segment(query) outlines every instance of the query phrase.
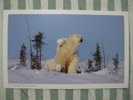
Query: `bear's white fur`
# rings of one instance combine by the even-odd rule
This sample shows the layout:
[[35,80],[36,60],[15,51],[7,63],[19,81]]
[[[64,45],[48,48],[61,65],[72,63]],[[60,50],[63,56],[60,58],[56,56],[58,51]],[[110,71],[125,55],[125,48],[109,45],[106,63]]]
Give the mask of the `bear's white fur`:
[[61,70],[66,73],[76,73],[77,71],[77,66],[79,62],[78,49],[78,48],[82,42],[83,40],[81,36],[79,35],[73,34],[75,35],[72,35],[67,38],[59,39],[57,42],[58,46],[57,44],[57,50],[55,58],[53,59],[47,64],[49,71],[53,70],[57,71],[61,71]]

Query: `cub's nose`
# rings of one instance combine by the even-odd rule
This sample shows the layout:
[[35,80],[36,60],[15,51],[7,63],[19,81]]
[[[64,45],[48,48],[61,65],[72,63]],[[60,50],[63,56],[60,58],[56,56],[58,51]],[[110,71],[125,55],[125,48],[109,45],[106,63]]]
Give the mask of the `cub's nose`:
[[83,42],[83,38],[81,38],[80,41],[81,44]]

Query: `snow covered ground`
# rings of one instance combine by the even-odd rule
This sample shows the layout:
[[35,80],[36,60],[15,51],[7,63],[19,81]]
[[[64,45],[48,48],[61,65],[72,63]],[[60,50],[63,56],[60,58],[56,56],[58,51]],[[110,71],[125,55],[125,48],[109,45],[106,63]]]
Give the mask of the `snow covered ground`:
[[113,71],[111,65],[108,65],[107,68],[105,68],[99,71],[95,72],[85,72],[85,71],[87,68],[86,62],[83,62],[79,64],[81,68],[82,72],[81,74],[68,74],[57,72],[49,72],[46,67],[43,61],[43,69],[39,71],[37,70],[31,70],[29,64],[26,66],[22,66],[18,64],[17,65],[15,60],[9,60],[8,73],[8,79],[9,83],[23,83],[28,84],[32,83],[37,84],[87,84],[92,83],[96,84],[101,83],[121,83],[123,82],[123,78],[124,72],[122,65],[120,66],[118,71]]

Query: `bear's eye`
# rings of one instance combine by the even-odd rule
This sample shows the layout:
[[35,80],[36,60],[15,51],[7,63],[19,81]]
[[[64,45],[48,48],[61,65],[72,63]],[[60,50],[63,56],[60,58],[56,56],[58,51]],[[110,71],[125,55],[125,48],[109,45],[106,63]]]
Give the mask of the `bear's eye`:
[[79,42],[82,43],[83,42],[83,38],[81,38]]
[[59,46],[62,47],[64,45],[62,44]]
[[63,43],[58,46],[61,47],[65,44],[65,41],[63,41]]

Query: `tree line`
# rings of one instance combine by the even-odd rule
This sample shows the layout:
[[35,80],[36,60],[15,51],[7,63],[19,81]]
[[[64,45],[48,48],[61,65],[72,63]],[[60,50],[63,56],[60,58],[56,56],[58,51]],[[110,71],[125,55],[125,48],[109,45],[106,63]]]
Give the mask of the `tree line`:
[[[45,46],[45,42],[43,40],[44,37],[42,32],[38,32],[33,38],[34,39],[29,39],[30,43],[30,65],[31,69],[35,69],[39,70],[42,69],[42,63],[41,65],[42,57],[42,49],[44,44]],[[94,53],[92,54],[93,58],[91,59],[88,58],[87,63],[88,69],[85,71],[89,72],[101,70],[101,69],[106,68],[107,64],[106,66],[106,60],[105,56],[106,58],[104,47],[100,46],[99,43],[96,43],[96,47]],[[27,60],[27,48],[25,44],[24,43],[21,45],[19,58],[20,60],[20,64],[24,66],[26,66]],[[119,55],[117,52],[112,59],[112,63],[115,71],[116,69],[117,71],[119,64]],[[78,70],[77,69],[77,73],[79,73],[82,71]]]

